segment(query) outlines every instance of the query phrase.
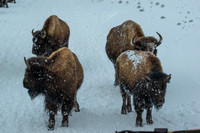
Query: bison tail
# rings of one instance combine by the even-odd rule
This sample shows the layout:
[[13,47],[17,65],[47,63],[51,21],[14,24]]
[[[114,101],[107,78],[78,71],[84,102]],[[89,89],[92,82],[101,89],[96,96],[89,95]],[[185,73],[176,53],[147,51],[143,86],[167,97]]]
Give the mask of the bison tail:
[[119,84],[119,70],[118,63],[116,63],[115,66],[115,79],[114,86],[118,86]]

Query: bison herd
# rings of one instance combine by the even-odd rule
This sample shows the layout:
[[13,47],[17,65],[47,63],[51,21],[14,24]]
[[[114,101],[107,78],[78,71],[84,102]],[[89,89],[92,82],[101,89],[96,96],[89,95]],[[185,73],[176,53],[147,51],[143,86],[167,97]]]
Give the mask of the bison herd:
[[[54,129],[55,123],[55,116],[60,108],[63,117],[62,122],[62,127],[68,127],[69,124],[68,117],[74,106],[76,112],[80,111],[78,102],[76,96],[79,89],[83,81],[84,75],[82,66],[77,57],[68,47],[70,32],[69,26],[63,20],[59,19],[55,14],[46,19],[42,29],[36,31],[32,30],[33,42],[32,53],[37,56],[27,59],[24,57],[26,68],[23,83],[24,87],[28,89],[29,96],[33,99],[39,95],[43,95],[45,98],[45,108],[49,115],[48,129]],[[156,109],[160,109],[165,101],[165,96],[167,83],[169,83],[171,76],[164,73],[162,69],[161,63],[157,56],[157,48],[162,42],[162,37],[158,32],[159,40],[151,36],[145,36],[140,25],[130,20],[123,22],[122,24],[111,29],[107,37],[106,52],[108,57],[113,64],[115,69],[115,80],[114,85],[119,85],[123,101],[120,113],[125,114],[132,111],[131,102],[131,95],[133,95],[133,103],[136,114],[137,112],[136,122],[136,126],[142,126],[142,114],[145,108],[147,111],[146,118],[147,124],[153,124],[152,115],[152,109],[153,105]]]

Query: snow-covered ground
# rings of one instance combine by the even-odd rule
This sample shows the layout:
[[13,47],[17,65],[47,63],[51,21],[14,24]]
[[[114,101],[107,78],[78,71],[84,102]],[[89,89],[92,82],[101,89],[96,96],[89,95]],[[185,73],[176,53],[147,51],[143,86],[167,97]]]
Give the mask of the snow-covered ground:
[[[154,130],[154,128],[169,128],[169,130],[188,129],[200,128],[200,100],[199,96],[200,92],[200,74],[199,70],[200,66],[200,48],[199,44],[200,30],[200,0],[109,0],[17,0],[16,4],[10,3],[8,8],[0,8],[0,133],[42,133],[49,132],[47,129],[48,115],[44,112],[43,97],[38,97],[32,102],[22,83],[25,70],[24,56],[28,58],[34,56],[31,52],[32,48],[32,40],[31,29],[41,29],[46,18],[54,14],[67,22],[71,30],[69,42],[69,48],[76,53],[83,66],[85,76],[83,84],[78,93],[78,99],[80,106],[81,112],[77,113],[73,112],[71,117],[69,117],[69,122],[70,126],[66,128],[61,127],[61,116],[60,111],[57,115],[55,129],[53,132],[60,133],[68,132],[73,133],[110,133],[122,130]],[[125,115],[120,114],[122,100],[119,87],[113,87],[114,79],[114,69],[105,52],[106,37],[111,28],[120,24],[129,19],[139,23],[143,29],[145,35],[157,37],[156,31],[160,33],[163,37],[163,42],[158,49],[158,56],[160,59],[165,73],[172,74],[171,82],[167,88],[166,101],[162,109],[158,111],[153,110],[153,115],[154,125],[147,125],[145,119],[145,112],[143,113],[144,127],[135,127],[136,112]]]

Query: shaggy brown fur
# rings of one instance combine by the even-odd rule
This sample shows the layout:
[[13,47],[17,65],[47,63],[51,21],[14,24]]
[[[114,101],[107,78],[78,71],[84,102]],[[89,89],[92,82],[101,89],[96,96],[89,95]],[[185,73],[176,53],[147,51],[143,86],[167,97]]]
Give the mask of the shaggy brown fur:
[[120,55],[117,60],[116,65],[116,71],[117,79],[119,80],[121,92],[123,100],[123,103],[121,113],[124,114],[126,113],[127,109],[132,108],[130,107],[130,103],[126,105],[126,99],[129,94],[133,95],[134,99],[134,102],[135,110],[137,114],[136,125],[138,126],[142,126],[142,113],[145,107],[147,110],[147,121],[148,125],[153,123],[151,115],[151,112],[153,105],[158,109],[163,105],[164,101],[166,86],[166,85],[171,77],[171,75],[167,75],[163,73],[162,67],[159,59],[154,55],[150,52],[139,51],[133,50],[128,50]]
[[126,21],[120,25],[112,28],[109,33],[107,37],[106,50],[107,55],[109,59],[110,59],[113,64],[115,64],[117,57],[123,52],[127,50],[133,49],[133,47],[131,43],[133,38],[136,40],[141,37],[144,37],[144,34],[141,27],[136,23],[130,20]]
[[[108,57],[115,67],[116,60],[118,56],[122,53],[127,50],[139,50],[152,52],[156,55],[157,54],[157,50],[156,47],[161,44],[162,38],[160,34],[158,32],[159,37],[161,37],[159,41],[153,37],[145,37],[145,36],[140,25],[134,22],[134,21],[129,20],[122,23],[122,24],[111,29],[107,37],[106,50],[107,55]],[[115,77],[115,79],[115,85],[119,85]],[[133,44],[133,45],[131,44],[132,42]]]
[[40,94],[44,95],[45,97],[45,108],[48,110],[49,114],[49,123],[48,125],[49,129],[54,129],[55,121],[55,115],[56,115],[59,108],[61,107],[62,115],[63,115],[62,126],[68,126],[68,117],[73,107],[75,101],[75,105],[76,103],[76,94],[82,83],[83,79],[83,71],[82,67],[75,54],[72,53],[69,49],[65,47],[58,50],[54,52],[48,57],[41,56],[35,57],[33,57],[27,60],[25,58],[25,64],[26,62],[27,66],[23,83],[24,87],[28,89],[28,92],[31,98],[32,99],[33,99]]
[[70,30],[68,25],[63,21],[56,16],[57,15],[53,15],[48,18],[47,19],[44,24],[42,30],[39,30],[35,32],[34,33],[32,29],[33,40],[33,44],[32,53],[38,55],[46,55],[48,56],[53,52],[59,49],[60,48],[64,47],[68,47],[68,43],[70,34]]
[[[139,38],[144,37],[144,34],[140,25],[130,20],[126,21],[120,25],[112,28],[109,33],[107,37],[106,50],[107,55],[111,62],[113,63],[115,69],[115,65],[117,57],[122,53],[127,50],[129,50],[134,49],[131,43],[133,38],[136,40]],[[115,77],[115,81],[114,85],[119,85]]]

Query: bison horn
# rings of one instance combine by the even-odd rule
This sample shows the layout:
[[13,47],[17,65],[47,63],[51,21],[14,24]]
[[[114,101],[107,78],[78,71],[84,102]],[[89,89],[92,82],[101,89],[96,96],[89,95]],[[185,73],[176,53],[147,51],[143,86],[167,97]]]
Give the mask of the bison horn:
[[171,74],[169,74],[168,76],[167,74],[166,81],[169,82],[171,78]]
[[156,45],[158,46],[162,43],[162,39],[163,39],[161,35],[157,32],[156,32],[158,35],[160,39],[159,40]]
[[32,36],[34,33],[34,29],[32,29]]
[[145,79],[149,80],[147,81],[152,81],[152,80],[149,76],[145,76]]
[[41,37],[44,39],[46,36],[46,31],[44,29],[43,34]]
[[30,65],[24,56],[25,65],[26,63],[28,70],[30,67]]

